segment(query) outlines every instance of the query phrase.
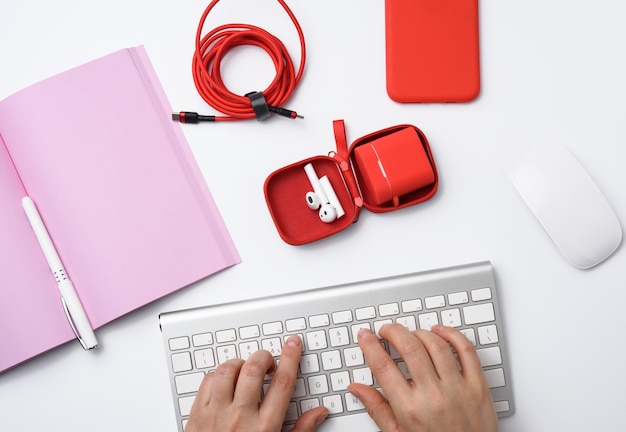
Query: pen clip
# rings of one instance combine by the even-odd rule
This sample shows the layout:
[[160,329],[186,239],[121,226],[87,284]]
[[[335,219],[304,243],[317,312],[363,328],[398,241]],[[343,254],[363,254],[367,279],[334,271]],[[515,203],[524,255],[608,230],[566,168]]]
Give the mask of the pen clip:
[[82,346],[85,350],[89,350],[87,346],[83,340],[75,325],[68,308],[65,301],[63,297],[61,297],[61,301],[66,315],[70,325],[76,337]]

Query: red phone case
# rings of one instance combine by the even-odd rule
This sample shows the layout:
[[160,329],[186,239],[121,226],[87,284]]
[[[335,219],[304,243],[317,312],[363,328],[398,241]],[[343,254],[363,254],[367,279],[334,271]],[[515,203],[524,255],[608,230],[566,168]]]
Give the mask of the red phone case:
[[[267,205],[280,237],[287,243],[293,245],[303,245],[338,233],[357,221],[360,211],[364,207],[373,213],[383,213],[411,206],[428,200],[436,193],[438,186],[438,176],[435,162],[428,141],[422,131],[411,125],[396,125],[359,138],[348,147],[343,120],[335,120],[333,124],[337,150],[330,152],[328,156],[315,156],[279,169],[270,174],[264,183],[264,192]],[[313,189],[303,167],[312,162],[318,177],[328,176],[339,201],[346,214],[331,223],[325,223],[320,220],[318,213],[307,206],[304,195]],[[359,162],[355,155],[357,151],[383,145],[383,166],[387,177],[379,177],[381,165],[367,156]],[[390,195],[381,194],[367,183],[373,181],[376,186],[381,184],[389,190],[388,180],[393,184]]]
[[479,33],[478,0],[385,0],[386,76],[387,92],[392,99],[398,102],[469,102],[478,96],[480,89]]

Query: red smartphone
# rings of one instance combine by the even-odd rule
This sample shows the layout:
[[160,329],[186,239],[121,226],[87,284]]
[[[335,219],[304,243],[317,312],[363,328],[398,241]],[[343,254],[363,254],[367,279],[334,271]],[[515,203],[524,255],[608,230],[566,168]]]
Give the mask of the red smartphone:
[[394,101],[405,103],[420,103],[468,102],[475,99],[480,91],[479,30],[478,0],[385,0],[386,81],[387,93]]

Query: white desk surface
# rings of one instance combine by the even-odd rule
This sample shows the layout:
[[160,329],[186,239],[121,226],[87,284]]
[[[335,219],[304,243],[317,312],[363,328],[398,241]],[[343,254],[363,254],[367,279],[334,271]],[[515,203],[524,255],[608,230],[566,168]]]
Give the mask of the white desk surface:
[[[581,161],[612,204],[622,223],[626,227],[626,158],[624,109],[626,66],[624,53],[626,5],[616,1],[531,0],[520,2],[489,0],[480,1],[482,93],[473,103],[448,105],[403,105],[392,102],[385,93],[383,1],[288,1],[305,31],[308,52],[305,76],[287,106],[306,116],[298,122],[277,117],[265,123],[253,121],[182,126],[243,260],[241,264],[156,302],[97,331],[103,347],[94,352],[84,352],[77,342],[68,344],[0,375],[0,431],[175,431],[175,421],[157,316],[161,312],[489,259],[494,264],[501,297],[517,410],[515,415],[500,422],[503,432],[613,430],[623,423],[623,390],[626,386],[622,341],[626,271],[624,246],[606,262],[587,272],[568,266],[514,190],[508,174],[511,163],[529,146],[552,142],[562,143]],[[144,44],[174,109],[214,113],[195,92],[190,67],[197,23],[208,1],[131,1],[25,0],[0,3],[0,99],[39,80],[124,47]],[[345,118],[349,141],[385,127],[408,122],[417,126],[428,136],[440,174],[440,190],[430,202],[389,214],[362,213],[359,222],[338,235],[301,248],[287,245],[279,238],[265,204],[261,185],[272,171],[295,161],[333,151],[332,119]],[[291,23],[277,2],[269,0],[222,0],[208,21],[209,26],[240,21],[261,26],[282,39],[298,63],[298,39]],[[244,48],[233,54],[223,68],[227,85],[238,94],[265,88],[274,75],[270,59],[259,49]]]

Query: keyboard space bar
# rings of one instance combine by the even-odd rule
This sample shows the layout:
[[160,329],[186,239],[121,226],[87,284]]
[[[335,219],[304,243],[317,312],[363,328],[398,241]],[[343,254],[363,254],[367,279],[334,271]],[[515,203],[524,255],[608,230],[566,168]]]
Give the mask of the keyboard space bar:
[[380,428],[376,424],[366,412],[363,412],[354,414],[326,419],[318,428],[316,432],[344,432],[348,431],[369,432],[379,432]]

